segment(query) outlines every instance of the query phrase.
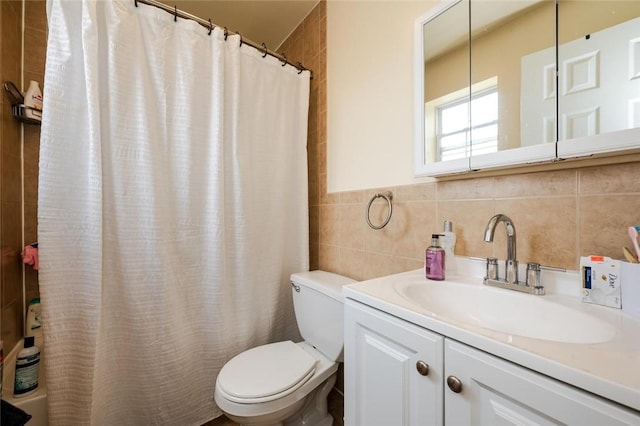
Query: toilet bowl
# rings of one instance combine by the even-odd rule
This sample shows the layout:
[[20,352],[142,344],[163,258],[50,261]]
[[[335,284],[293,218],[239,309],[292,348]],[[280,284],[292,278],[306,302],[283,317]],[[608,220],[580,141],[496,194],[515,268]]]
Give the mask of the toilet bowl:
[[296,318],[304,342],[294,343],[290,341],[278,342],[253,348],[241,353],[225,364],[217,378],[214,397],[219,407],[230,419],[243,425],[279,425],[332,426],[333,420],[327,409],[327,397],[335,383],[338,364],[342,360],[343,338],[343,309],[342,286],[356,281],[345,277],[323,271],[312,271],[292,275],[291,280]]

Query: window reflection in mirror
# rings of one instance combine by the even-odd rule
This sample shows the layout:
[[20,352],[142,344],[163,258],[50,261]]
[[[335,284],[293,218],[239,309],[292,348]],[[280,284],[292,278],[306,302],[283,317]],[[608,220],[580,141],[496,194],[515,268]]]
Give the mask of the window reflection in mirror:
[[[532,52],[545,51],[553,52],[555,45],[555,5],[553,1],[471,1],[471,81],[473,85],[489,79],[495,79],[498,102],[497,137],[497,150],[501,151],[528,145],[555,142],[555,138],[527,137],[531,127],[540,126],[544,121],[543,116],[555,117],[555,102],[551,102],[547,111],[530,111],[527,104],[531,95],[527,85],[531,81],[527,67],[527,58]],[[552,69],[549,77],[555,80],[555,58],[552,53],[544,65]],[[481,105],[471,109],[472,122],[476,115],[484,114]],[[474,148],[473,155],[480,155],[486,153],[479,150]],[[472,132],[472,139],[475,140],[477,135]]]
[[[474,154],[497,152],[497,133],[498,103],[497,88],[495,84],[489,84],[486,90],[472,90],[471,97],[465,89],[465,96],[449,102],[434,102],[436,129],[436,143],[438,150],[438,161],[446,161],[470,157],[472,150]],[[469,126],[469,117],[471,117],[471,123]],[[474,114],[470,115],[473,109]]]
[[469,82],[469,6],[467,1],[459,1],[425,24],[423,28],[424,48],[424,63],[425,139],[424,160],[425,164],[451,159],[468,157],[470,152],[468,145],[470,138],[469,127],[469,107],[468,102],[470,97]]
[[559,93],[559,140],[568,140],[640,127],[640,1],[616,0],[570,1],[558,0],[559,39],[558,52],[559,64],[558,77]]
[[[532,111],[526,104],[531,93],[524,83],[531,80],[531,76],[525,71],[526,59],[531,53],[548,50],[551,55],[545,66],[550,66],[549,81],[540,81],[536,91],[543,83],[555,88],[555,1],[541,0],[506,1],[502,0],[484,1],[462,1],[424,26],[425,60],[425,163],[486,154],[527,145],[555,142],[554,120],[555,116],[555,102],[551,97],[546,110]],[[441,121],[447,118],[441,113],[454,106],[459,110],[455,125]],[[469,35],[469,9],[471,31]],[[530,131],[534,127],[539,128],[534,132]],[[469,75],[463,75],[468,68]],[[447,133],[446,128],[454,129]],[[445,30],[445,37],[440,33]]]

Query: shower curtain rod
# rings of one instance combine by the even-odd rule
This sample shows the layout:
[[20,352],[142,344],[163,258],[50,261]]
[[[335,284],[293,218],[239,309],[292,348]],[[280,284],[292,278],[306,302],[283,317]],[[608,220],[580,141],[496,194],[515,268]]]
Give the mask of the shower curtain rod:
[[[134,0],[135,6],[138,7],[138,3],[140,3],[156,7],[174,15],[174,19],[181,18],[195,21],[200,25],[209,30],[209,35],[215,27],[219,27],[219,25],[213,24],[210,19],[206,20],[177,9],[177,6],[172,7],[156,0]],[[246,44],[262,52],[264,58],[268,55],[276,58],[281,61],[283,66],[288,64],[298,69],[300,74],[303,71],[309,71],[313,79],[313,73],[300,62],[294,63],[288,60],[283,52],[282,55],[268,49],[264,42],[261,46],[250,40],[243,38],[240,33],[227,30],[227,28],[223,26],[225,33],[225,41],[227,36],[236,34],[240,36],[240,46]]]

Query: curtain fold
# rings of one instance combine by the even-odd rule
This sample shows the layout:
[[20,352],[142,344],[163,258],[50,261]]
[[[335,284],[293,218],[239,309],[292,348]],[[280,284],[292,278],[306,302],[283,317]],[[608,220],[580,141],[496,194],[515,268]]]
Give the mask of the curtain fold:
[[38,225],[41,266],[39,279],[43,313],[50,425],[199,425],[221,413],[212,399],[216,375],[225,362],[243,349],[273,341],[299,338],[290,295],[289,274],[309,268],[306,137],[310,76],[241,44],[238,35],[225,39],[218,27],[212,33],[193,22],[174,18],[161,10],[127,0],[48,1],[49,29],[40,158]]

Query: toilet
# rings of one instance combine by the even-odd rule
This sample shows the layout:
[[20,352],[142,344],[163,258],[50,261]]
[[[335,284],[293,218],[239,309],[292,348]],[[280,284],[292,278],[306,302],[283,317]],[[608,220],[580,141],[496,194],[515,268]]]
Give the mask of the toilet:
[[242,425],[280,425],[331,426],[334,421],[327,409],[327,396],[335,384],[338,365],[343,359],[343,302],[342,287],[355,281],[349,278],[328,272],[316,270],[291,275],[291,285],[296,319],[301,336],[306,340],[299,343],[286,341],[268,344],[250,349],[237,355],[225,364],[217,377],[214,396],[216,403],[228,418]]

